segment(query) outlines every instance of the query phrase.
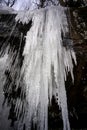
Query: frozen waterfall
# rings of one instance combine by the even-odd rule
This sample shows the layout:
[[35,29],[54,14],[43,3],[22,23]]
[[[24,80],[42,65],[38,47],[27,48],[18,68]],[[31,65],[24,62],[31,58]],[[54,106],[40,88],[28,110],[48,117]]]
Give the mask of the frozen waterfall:
[[58,7],[49,7],[45,9],[39,9],[31,11],[17,13],[19,14],[16,17],[16,21],[22,22],[23,24],[25,23],[29,23],[30,20],[32,20],[32,26],[26,35],[26,41],[23,53],[24,58],[23,65],[21,71],[21,75],[23,78],[24,83],[26,90],[26,98],[28,105],[25,121],[27,126],[27,129],[30,130],[31,128],[32,121],[33,125],[37,124],[37,130],[48,130],[48,105],[51,105],[52,96],[54,95],[58,103],[59,107],[61,110],[63,122],[63,129],[66,130],[70,130],[70,126],[68,116],[67,99],[65,87],[65,83],[68,72],[72,73],[71,74],[72,80],[74,80],[73,71],[73,61],[74,61],[76,65],[76,58],[73,49],[67,48],[63,46],[63,40],[62,35],[65,37],[68,32],[68,26],[66,16],[63,10]]

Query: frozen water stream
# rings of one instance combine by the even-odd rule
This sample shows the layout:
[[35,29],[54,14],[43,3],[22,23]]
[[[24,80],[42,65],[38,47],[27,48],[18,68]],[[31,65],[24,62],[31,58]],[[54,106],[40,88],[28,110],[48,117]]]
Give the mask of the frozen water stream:
[[[22,130],[23,126],[24,123],[26,127],[26,130],[31,130],[33,122],[33,126],[37,127],[37,130],[48,130],[48,106],[51,105],[52,97],[53,96],[54,96],[57,103],[58,104],[61,111],[61,114],[63,122],[63,129],[66,130],[70,130],[70,126],[68,116],[67,98],[65,86],[65,82],[69,71],[71,74],[72,79],[74,82],[73,69],[73,61],[74,61],[76,65],[76,57],[73,49],[68,47],[68,44],[72,44],[70,42],[66,40],[66,47],[64,46],[64,42],[63,38],[65,38],[69,32],[68,27],[67,19],[63,9],[61,8],[63,7],[48,7],[48,8],[29,11],[22,11],[17,14],[16,18],[16,22],[22,22],[23,24],[27,24],[31,21],[32,21],[32,25],[25,37],[26,38],[25,43],[25,44],[22,56],[23,56],[23,63],[21,68],[21,60],[20,54],[23,35],[22,33],[20,42],[18,48],[16,47],[10,48],[10,45],[8,45],[10,49],[9,54],[5,53],[4,60],[2,57],[0,60],[1,70],[0,72],[2,76],[2,78],[6,78],[4,74],[3,76],[2,70],[7,70],[8,74],[7,75],[7,86],[4,86],[6,84],[5,81],[1,85],[5,87],[5,93],[9,92],[8,97],[9,99],[11,93],[16,93],[20,86],[21,86],[22,92],[20,89],[20,95],[16,100],[15,96],[11,99],[11,103],[16,105],[15,106],[14,110],[18,118],[19,123],[19,127],[18,130]],[[21,119],[19,118],[21,114],[21,111],[23,116],[22,125],[21,123]],[[5,66],[2,67],[2,61],[4,62]],[[0,95],[2,98],[3,101],[3,95]],[[6,111],[8,111],[7,108]]]
[[[53,7],[45,9],[30,11],[32,12],[28,11],[26,13],[20,12],[17,16],[15,20],[24,23],[22,24],[27,23],[32,19],[32,25],[31,29],[27,32],[26,39],[26,41],[23,54],[24,58],[24,60],[21,72],[25,84],[26,92],[26,99],[28,103],[27,113],[25,118],[26,126],[27,124],[27,129],[31,130],[31,122],[33,122],[33,125],[37,124],[37,129],[40,130],[47,130],[48,128],[48,105],[51,104],[52,96],[54,95],[56,99],[58,98],[57,102],[61,110],[63,122],[63,129],[66,130],[70,130],[70,126],[68,117],[67,98],[66,94],[65,85],[66,77],[69,71],[71,74],[72,79],[74,82],[73,69],[73,65],[72,58],[76,64],[76,59],[74,51],[72,49],[68,49],[63,46],[62,32],[64,37],[68,31],[67,19],[64,13],[60,8],[56,7]],[[53,85],[53,81],[55,82],[55,86]],[[54,76],[54,81],[53,79]]]

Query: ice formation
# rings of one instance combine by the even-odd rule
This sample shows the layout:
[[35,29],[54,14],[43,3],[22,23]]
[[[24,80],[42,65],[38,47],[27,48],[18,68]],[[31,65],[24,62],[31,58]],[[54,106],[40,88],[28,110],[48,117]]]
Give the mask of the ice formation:
[[36,8],[37,6],[38,3],[39,5],[39,0],[16,0],[15,4],[13,6],[14,9],[17,10],[31,10]]
[[24,83],[26,88],[26,98],[28,105],[26,117],[25,121],[27,125],[27,129],[30,130],[31,128],[32,121],[33,125],[37,124],[37,130],[48,130],[48,105],[51,104],[52,96],[54,95],[59,106],[61,110],[63,122],[63,129],[66,130],[70,130],[70,126],[68,116],[67,99],[65,87],[65,83],[68,72],[70,72],[72,77],[72,80],[74,80],[73,71],[73,60],[76,64],[76,58],[73,49],[70,49],[63,46],[63,41],[62,36],[61,36],[63,32],[64,37],[68,31],[67,19],[62,9],[61,11],[60,8],[56,7],[50,7],[52,8],[40,9],[41,10],[27,11],[27,12],[23,14],[23,12],[18,14],[16,17],[16,21],[22,22],[23,24],[29,22],[32,18],[32,26],[26,35],[26,41],[23,53],[24,59],[22,68],[21,72],[21,76],[23,76]]

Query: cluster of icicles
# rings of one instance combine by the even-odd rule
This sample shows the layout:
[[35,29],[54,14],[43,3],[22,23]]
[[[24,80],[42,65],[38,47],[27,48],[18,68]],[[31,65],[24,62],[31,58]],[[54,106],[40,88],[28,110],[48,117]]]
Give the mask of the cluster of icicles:
[[48,105],[51,105],[52,96],[54,95],[57,103],[58,103],[59,107],[61,110],[63,122],[63,129],[66,130],[70,130],[70,126],[68,118],[67,100],[65,87],[65,83],[68,72],[72,73],[71,74],[72,80],[74,80],[73,73],[73,60],[76,64],[76,58],[73,49],[70,49],[63,46],[63,41],[61,36],[61,32],[65,36],[68,30],[66,17],[65,16],[63,10],[61,12],[60,8],[56,7],[50,7],[50,8],[34,10],[35,11],[20,12],[16,17],[16,21],[22,22],[23,24],[25,23],[27,24],[32,18],[32,26],[28,32],[27,33],[26,37],[26,41],[23,53],[24,58],[23,65],[21,70],[21,74],[23,77],[26,89],[26,99],[28,103],[27,113],[25,121],[27,125],[27,129],[30,130],[31,128],[32,121],[33,125],[37,124],[37,130],[48,130]]

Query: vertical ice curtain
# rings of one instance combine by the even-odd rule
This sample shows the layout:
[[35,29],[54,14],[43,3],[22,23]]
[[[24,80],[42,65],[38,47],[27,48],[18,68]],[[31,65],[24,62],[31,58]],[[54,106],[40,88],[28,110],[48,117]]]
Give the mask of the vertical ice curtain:
[[16,21],[22,22],[24,25],[24,23],[28,23],[32,18],[32,26],[26,35],[26,41],[23,53],[24,58],[23,65],[21,71],[21,76],[23,76],[23,80],[25,85],[26,91],[26,98],[28,106],[27,111],[26,117],[25,118],[25,122],[27,126],[27,130],[30,130],[33,121],[33,125],[37,124],[37,130],[48,130],[48,105],[51,104],[52,96],[54,95],[57,102],[61,110],[63,122],[63,129],[66,130],[70,130],[70,126],[68,117],[67,98],[66,94],[65,83],[68,72],[70,72],[72,77],[72,80],[74,80],[73,71],[73,60],[76,64],[76,59],[75,54],[73,50],[65,47],[63,45],[62,32],[64,36],[65,36],[68,31],[68,27],[66,15],[65,15],[63,10],[60,9],[60,7],[50,7],[50,8],[34,10],[35,11],[20,12],[16,17]]

